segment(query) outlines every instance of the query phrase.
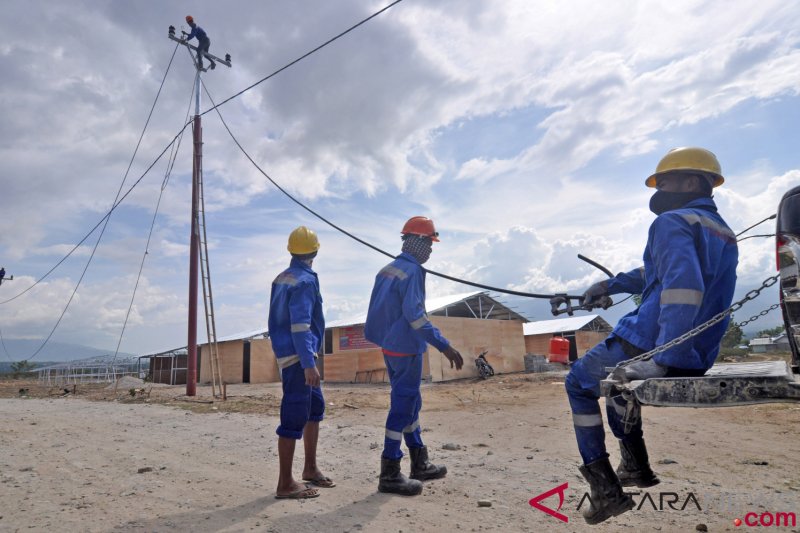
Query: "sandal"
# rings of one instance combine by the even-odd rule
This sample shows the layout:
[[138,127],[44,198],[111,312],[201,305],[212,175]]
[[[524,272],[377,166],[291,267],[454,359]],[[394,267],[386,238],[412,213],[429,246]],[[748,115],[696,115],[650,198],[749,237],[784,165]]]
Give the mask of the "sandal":
[[308,483],[314,486],[324,488],[332,488],[336,486],[336,483],[330,478],[326,476],[321,476],[321,477],[310,479],[303,479],[303,481]]
[[283,495],[276,494],[274,499],[308,499],[315,498],[319,496],[319,491],[314,488],[307,486],[303,488],[289,494]]

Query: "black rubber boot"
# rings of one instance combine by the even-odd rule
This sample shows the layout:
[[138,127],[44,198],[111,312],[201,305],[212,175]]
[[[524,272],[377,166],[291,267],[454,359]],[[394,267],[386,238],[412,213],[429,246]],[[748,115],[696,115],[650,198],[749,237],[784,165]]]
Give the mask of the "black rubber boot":
[[590,493],[591,501],[589,507],[582,512],[583,516],[586,522],[591,525],[601,523],[609,518],[623,513],[633,508],[635,504],[631,497],[623,492],[621,484],[614,471],[608,458],[604,458],[587,465],[580,467],[580,471],[590,485]]
[[649,462],[647,450],[643,439],[637,439],[633,441],[626,443],[620,440],[621,461],[616,471],[618,477],[622,486],[636,486],[640,488],[645,488],[657,485],[660,481],[651,468]]
[[447,468],[444,466],[438,466],[429,462],[427,447],[424,446],[419,448],[409,448],[411,463],[411,478],[422,481],[427,480],[443,478],[447,473]]
[[391,493],[409,496],[418,495],[422,492],[423,486],[421,482],[416,480],[406,478],[401,472],[400,459],[394,460],[381,457],[381,470],[378,491],[385,493]]

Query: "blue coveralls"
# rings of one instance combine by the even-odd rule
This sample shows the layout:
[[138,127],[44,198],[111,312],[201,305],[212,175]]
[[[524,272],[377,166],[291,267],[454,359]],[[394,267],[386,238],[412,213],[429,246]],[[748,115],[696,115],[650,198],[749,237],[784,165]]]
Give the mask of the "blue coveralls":
[[[566,388],[573,415],[573,422],[580,452],[585,465],[607,456],[599,401],[599,382],[607,376],[606,368],[670,341],[728,308],[731,304],[735,287],[738,252],[735,235],[719,215],[712,198],[701,198],[690,202],[681,208],[663,213],[650,225],[643,267],[616,276],[608,281],[609,294],[629,293],[642,295],[641,306],[621,318],[608,338],[574,363],[566,379]],[[728,317],[702,333],[653,357],[654,362],[669,368],[669,375],[701,375],[712,366],[719,352],[719,345],[729,322]],[[626,435],[622,425],[625,403],[619,396],[607,402],[608,424],[616,437],[626,442],[642,438],[641,421]]]
[[317,274],[305,263],[293,257],[289,267],[275,278],[272,284],[268,324],[271,343],[281,372],[283,393],[280,416],[280,424],[276,432],[279,436],[295,439],[301,439],[306,421],[322,421],[325,407],[324,398],[320,387],[311,387],[305,384],[304,369],[315,367],[315,355],[319,352],[325,329],[321,298]]
[[365,338],[382,347],[386,366],[391,385],[390,408],[386,423],[383,457],[394,460],[402,458],[401,440],[405,439],[408,448],[422,448],[421,430],[418,417],[422,404],[420,389],[422,374],[423,355],[428,343],[443,352],[450,344],[429,320],[425,308],[425,271],[413,256],[404,252],[377,274],[371,296],[365,328]]
[[197,58],[200,69],[203,67],[203,54],[208,53],[210,46],[210,40],[204,30],[196,24],[186,38],[187,42],[188,41],[195,37],[198,39],[198,43]]

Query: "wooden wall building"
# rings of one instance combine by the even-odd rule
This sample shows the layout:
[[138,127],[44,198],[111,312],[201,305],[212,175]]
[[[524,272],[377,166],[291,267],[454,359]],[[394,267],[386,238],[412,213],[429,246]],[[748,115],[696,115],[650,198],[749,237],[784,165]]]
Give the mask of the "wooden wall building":
[[[424,355],[423,377],[432,381],[442,381],[477,376],[474,360],[480,352],[487,351],[486,358],[498,374],[522,371],[524,367],[525,343],[523,335],[523,323],[527,320],[485,292],[473,292],[428,300],[426,306],[430,319],[462,354],[465,364],[461,372],[450,368],[447,360],[438,350],[429,348]],[[381,349],[366,340],[363,333],[366,314],[352,319],[331,322],[326,329],[324,344],[324,355],[318,363],[324,380],[331,382],[351,382],[372,383],[388,381]],[[226,383],[263,383],[280,381],[280,376],[273,352],[264,330],[221,339],[218,343],[222,378]],[[200,345],[199,383],[207,383],[211,380],[207,345]]]
[[548,355],[550,341],[554,336],[563,337],[570,341],[570,361],[574,361],[608,336],[612,329],[608,322],[597,315],[576,316],[568,318],[533,322],[529,322],[523,325],[525,348],[527,354]]

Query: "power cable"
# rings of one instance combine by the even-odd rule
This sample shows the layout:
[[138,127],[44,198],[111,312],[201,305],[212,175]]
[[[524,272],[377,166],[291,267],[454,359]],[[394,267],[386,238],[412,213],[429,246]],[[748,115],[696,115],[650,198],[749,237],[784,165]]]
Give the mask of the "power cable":
[[[772,214],[764,219],[752,225],[747,228],[736,234],[736,237],[738,237],[745,233],[751,229],[769,220],[774,219],[776,218],[777,214]],[[743,240],[745,239],[741,239],[739,240]]]
[[[121,193],[150,122],[153,113],[170,70],[179,45],[180,44],[176,44],[158,90],[127,168],[115,197],[112,208],[104,218],[103,226],[97,240],[75,287],[58,319],[49,334],[40,346],[35,350],[33,354],[24,360],[29,361],[37,355],[46,345],[52,337],[66,313],[77,292],[98,248],[108,224],[110,220],[111,213],[120,200],[120,193]],[[0,338],[6,357],[11,361],[11,357],[6,348],[2,335],[2,331],[0,328]],[[36,283],[21,293],[11,299],[13,300],[29,290],[39,282]],[[92,231],[97,228],[97,225]]]
[[[146,258],[149,252],[149,247],[160,206],[161,201],[172,172],[180,147],[183,135],[181,134],[177,143],[173,145],[173,150],[171,151],[164,177],[154,211],[154,213],[136,280],[129,305],[112,361],[113,364],[118,355],[138,288],[142,274]],[[194,83],[192,85],[189,102],[184,123],[188,122],[194,93]]]
[[320,45],[305,54],[294,60],[249,86],[203,112],[199,116],[203,116],[232,100],[240,96],[251,89],[273,77],[330,44],[386,11],[403,0],[396,0],[383,8],[357,23]]

